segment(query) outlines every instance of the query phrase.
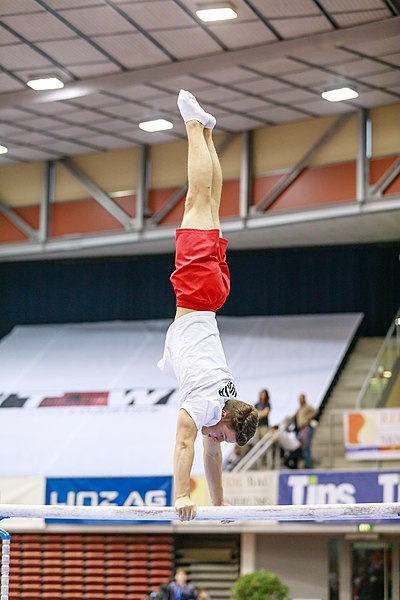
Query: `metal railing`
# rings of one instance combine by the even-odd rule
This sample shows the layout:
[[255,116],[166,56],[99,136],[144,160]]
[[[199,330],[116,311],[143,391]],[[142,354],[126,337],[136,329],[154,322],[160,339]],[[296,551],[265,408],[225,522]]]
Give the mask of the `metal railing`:
[[272,432],[269,432],[259,440],[231,470],[232,473],[244,472],[250,470],[252,467],[257,468],[259,462],[265,457],[265,468],[272,469],[279,469],[280,463],[279,453],[273,450],[277,447],[274,445],[275,439]]
[[356,408],[375,408],[381,405],[384,394],[393,372],[393,369],[400,356],[400,308],[396,314],[385,338],[383,343],[358,395],[356,402]]

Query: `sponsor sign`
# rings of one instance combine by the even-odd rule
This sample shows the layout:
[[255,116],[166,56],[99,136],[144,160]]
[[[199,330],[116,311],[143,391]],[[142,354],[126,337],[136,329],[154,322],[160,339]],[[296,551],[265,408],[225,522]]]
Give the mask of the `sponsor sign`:
[[[81,506],[127,506],[152,506],[156,507],[167,506],[171,504],[172,476],[162,477],[136,477],[98,478],[51,478],[46,481],[46,504],[54,505]],[[48,519],[45,521],[50,523],[103,524],[115,524],[150,523],[151,521],[106,521],[94,520],[64,520]]]
[[299,472],[295,474],[281,473],[279,477],[279,505],[337,504],[392,502],[400,502],[400,469],[391,471],[365,471],[359,472],[345,471],[341,472],[333,471],[323,471]]
[[344,414],[344,432],[345,440],[346,458],[353,461],[360,460],[398,460],[400,457],[400,409],[395,408],[391,409],[381,409],[350,411]]

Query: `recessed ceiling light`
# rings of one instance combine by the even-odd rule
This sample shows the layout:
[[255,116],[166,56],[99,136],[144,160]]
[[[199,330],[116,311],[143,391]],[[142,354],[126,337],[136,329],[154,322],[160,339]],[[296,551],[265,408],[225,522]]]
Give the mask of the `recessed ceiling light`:
[[35,90],[42,90],[59,89],[64,87],[64,83],[59,79],[55,77],[49,77],[45,78],[41,78],[33,79],[27,82],[28,86]]
[[357,91],[349,87],[344,87],[336,89],[328,90],[321,93],[321,97],[331,102],[335,102],[347,100],[357,98],[359,95]]
[[168,130],[173,128],[173,124],[171,122],[164,119],[155,119],[157,120],[152,120],[139,123],[139,128],[147,132],[154,132]]
[[196,14],[198,18],[205,22],[221,21],[226,20],[236,19],[238,15],[237,11],[235,7],[232,2],[216,1],[217,2],[206,3],[197,5]]
[[8,148],[2,145],[0,145],[0,154],[6,154],[8,152]]

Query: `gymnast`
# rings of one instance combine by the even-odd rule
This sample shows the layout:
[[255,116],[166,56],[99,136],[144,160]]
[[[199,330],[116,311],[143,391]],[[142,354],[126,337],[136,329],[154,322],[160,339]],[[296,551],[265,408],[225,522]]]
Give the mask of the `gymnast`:
[[175,270],[170,278],[176,295],[176,316],[166,335],[163,358],[157,363],[162,371],[172,370],[178,380],[180,395],[180,409],[178,414],[174,460],[175,508],[181,521],[188,521],[196,517],[196,506],[190,497],[190,477],[194,456],[194,445],[199,429],[203,436],[205,473],[212,503],[216,506],[224,505],[222,478],[222,454],[220,445],[223,441],[244,446],[257,430],[258,414],[253,406],[238,399],[231,372],[227,365],[216,321],[216,311],[222,307],[230,291],[230,277],[226,259],[227,240],[222,237],[219,215],[219,209],[222,187],[222,171],[212,137],[212,131],[216,123],[215,118],[204,110],[190,92],[181,90],[178,96],[178,106],[186,127],[188,142],[188,189],[181,226],[176,232]]

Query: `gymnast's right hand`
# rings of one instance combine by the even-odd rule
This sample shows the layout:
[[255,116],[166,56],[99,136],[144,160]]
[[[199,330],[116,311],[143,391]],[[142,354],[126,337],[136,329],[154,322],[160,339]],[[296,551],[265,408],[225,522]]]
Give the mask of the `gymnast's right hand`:
[[197,510],[195,503],[191,500],[189,496],[185,495],[180,497],[175,500],[175,509],[181,521],[189,521],[195,518]]

